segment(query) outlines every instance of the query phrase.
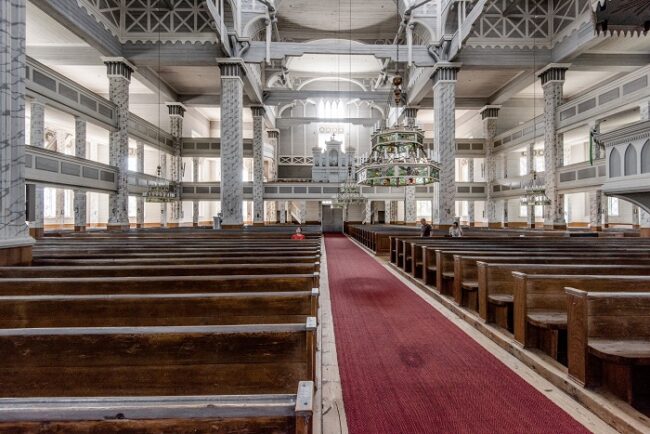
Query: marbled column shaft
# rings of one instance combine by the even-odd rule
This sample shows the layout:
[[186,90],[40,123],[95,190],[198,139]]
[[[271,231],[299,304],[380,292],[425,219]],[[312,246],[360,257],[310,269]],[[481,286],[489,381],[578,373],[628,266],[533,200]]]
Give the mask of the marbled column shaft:
[[107,226],[109,230],[128,230],[129,226],[128,211],[128,129],[129,107],[129,92],[130,76],[133,69],[123,61],[104,59],[108,69],[109,87],[109,98],[116,106],[117,131],[110,133],[109,144],[109,164],[117,168],[117,191],[109,195],[109,217]]
[[415,186],[405,186],[405,224],[412,224],[416,223],[417,217],[416,192]]
[[[181,154],[183,122],[183,117],[184,109],[172,113],[172,111],[180,107],[176,105],[169,105],[170,115],[170,133],[173,138],[173,153],[170,157],[170,181],[179,187],[182,180],[182,163]],[[170,212],[168,224],[172,226],[178,226],[181,218],[181,202],[180,198],[170,203]]]
[[268,130],[267,132],[270,144],[273,148],[273,155],[274,153],[273,162],[270,172],[270,177],[269,181],[273,181],[277,180],[278,172],[278,150],[279,130]]
[[[163,152],[160,155],[159,165],[160,167],[160,177],[166,180],[168,175],[167,164],[167,154]],[[164,202],[160,204],[160,227],[167,227],[168,223],[168,204]]]
[[564,216],[563,204],[558,191],[557,178],[558,168],[562,166],[563,156],[562,142],[558,139],[557,128],[557,111],[562,102],[563,95],[564,73],[567,69],[551,68],[541,75],[545,106],[544,115],[545,129],[544,133],[545,145],[544,151],[545,155],[545,184],[546,194],[550,201],[550,205],[544,207],[544,226],[551,228],[565,228],[566,224]]
[[633,228],[638,228],[640,224],[640,208],[637,206],[633,206],[632,211],[632,220]]
[[[65,223],[65,190],[62,188],[56,188],[55,198],[56,210],[56,220],[63,230]],[[68,133],[64,130],[58,130],[55,131],[56,142],[55,140],[56,146],[55,151],[61,153],[65,153],[65,140]]]
[[263,179],[264,172],[263,161],[263,149],[264,141],[263,137],[264,129],[264,107],[252,107],[253,121],[253,220],[254,224],[264,224],[264,200],[263,196],[264,192]]
[[242,204],[243,200],[243,183],[242,179],[243,163],[243,82],[240,76],[244,72],[239,64],[227,63],[221,65],[221,121],[220,125],[221,131],[221,207],[223,218],[223,226],[243,226]]
[[[87,195],[85,190],[74,190],[74,227],[75,231],[85,231],[87,224]],[[75,156],[82,158],[86,158],[86,142],[87,134],[86,121],[78,117],[75,117]]]
[[600,231],[602,228],[601,224],[602,214],[602,199],[603,197],[602,190],[596,190],[588,193],[590,209],[590,227],[592,231]]
[[301,224],[305,224],[306,222],[307,216],[306,201],[302,200],[303,201],[298,201],[297,205],[298,209],[298,213],[299,223]]
[[[433,76],[434,84],[433,89],[434,111],[434,142],[439,149],[440,163],[440,188],[438,201],[439,219],[439,224],[445,226],[451,225],[455,219],[455,198],[456,194],[455,175],[455,107],[457,67],[451,66],[438,68]],[[409,216],[407,211],[407,223]]]
[[[199,201],[194,199],[193,204],[193,226],[196,227],[199,225],[200,213]],[[199,157],[192,157],[192,170],[193,182],[198,182],[199,176]]]
[[26,0],[2,0],[0,4],[0,201],[0,246],[13,247],[28,247],[34,242],[29,236],[25,218],[25,159],[24,155],[25,135],[25,82],[26,60],[25,54],[26,22]]
[[[136,199],[136,226],[140,228],[144,227],[144,213],[145,201],[143,196],[139,195]],[[144,143],[140,141],[136,141],[136,155],[137,173],[144,173]]]
[[281,224],[285,224],[286,222],[286,201],[279,201],[278,204],[278,208],[280,212],[280,222]]
[[496,203],[493,190],[496,179],[496,161],[494,149],[494,142],[497,130],[497,117],[485,117],[483,120],[483,129],[485,141],[486,159],[485,158],[486,170],[486,217],[488,226],[494,226],[498,224],[499,220],[497,216]]
[[508,217],[508,200],[506,199],[505,198],[502,202],[502,216],[503,226],[506,227],[507,227],[509,218]]
[[266,210],[266,221],[270,223],[275,223],[277,222],[276,203],[275,201],[270,201],[267,203]]
[[647,100],[640,104],[640,120],[642,121],[646,121],[650,120],[650,100]]
[[385,203],[385,210],[384,214],[385,218],[385,222],[386,224],[390,224],[392,222],[391,219],[391,202],[390,200],[386,200]]
[[[527,167],[528,175],[531,176],[534,170],[534,143],[529,143],[526,153],[527,161]],[[535,205],[527,205],[527,225],[530,229],[535,227]]]
[[[37,147],[44,147],[44,127],[45,104],[42,102],[34,99],[31,103],[30,134],[30,145]],[[43,185],[37,184],[35,187],[34,220],[31,224],[31,227],[36,230],[36,234],[40,236],[40,232],[44,227],[44,189]]]
[[[475,222],[475,203],[473,199],[468,201],[468,225],[474,226]],[[468,182],[474,182],[475,178],[474,169],[474,158],[467,158],[468,168]]]
[[364,218],[363,223],[366,224],[371,224],[372,220],[372,201],[370,200],[366,200],[364,204]]

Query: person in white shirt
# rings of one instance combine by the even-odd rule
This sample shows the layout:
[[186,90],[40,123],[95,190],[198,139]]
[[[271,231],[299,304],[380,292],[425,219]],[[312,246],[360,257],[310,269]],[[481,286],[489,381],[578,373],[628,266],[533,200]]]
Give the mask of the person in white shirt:
[[449,229],[449,235],[454,238],[461,237],[463,236],[463,232],[461,227],[459,226],[458,222],[455,221],[451,227]]

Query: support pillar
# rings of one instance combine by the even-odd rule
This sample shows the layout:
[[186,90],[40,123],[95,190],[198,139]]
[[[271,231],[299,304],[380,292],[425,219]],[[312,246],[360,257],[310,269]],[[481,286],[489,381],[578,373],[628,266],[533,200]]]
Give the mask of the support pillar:
[[[44,148],[44,122],[45,104],[39,100],[35,99],[31,101],[30,139],[30,143],[32,146]],[[44,234],[44,186],[37,184],[35,187],[34,220],[30,224],[30,235],[36,238],[41,238]]]
[[[468,226],[472,227],[475,226],[476,219],[475,218],[475,201],[471,198],[468,202]],[[475,181],[474,168],[474,158],[467,158],[468,166],[468,179],[471,184]]]
[[650,100],[647,100],[640,104],[640,120],[642,121],[646,121],[650,120]]
[[[87,193],[83,190],[74,190],[74,232],[85,232],[87,224]],[[86,130],[86,121],[78,117],[75,117],[75,156],[82,158],[86,158],[86,139],[87,135]]]
[[109,195],[109,217],[107,227],[107,231],[125,231],[129,230],[128,209],[128,136],[129,101],[129,87],[131,75],[136,68],[125,59],[119,58],[102,58],[107,67],[107,73],[109,80],[109,93],[110,101],[116,105],[117,130],[110,133],[109,144],[109,164],[117,168],[117,191]]
[[563,164],[563,153],[562,144],[558,137],[557,128],[558,108],[562,103],[565,74],[569,64],[551,64],[539,73],[544,93],[544,100],[545,108],[544,112],[545,132],[544,136],[545,142],[545,184],[546,194],[550,201],[550,205],[544,207],[544,226],[548,229],[566,229],[566,224],[563,207],[563,201],[558,191],[557,176],[558,170]]
[[[529,143],[526,156],[527,158],[527,166],[528,176],[532,177],[534,169],[534,143]],[[530,205],[530,203],[527,207],[527,224],[528,228],[533,229],[535,228],[535,205]]]
[[500,106],[486,106],[480,111],[483,123],[483,131],[485,143],[485,157],[486,179],[486,196],[485,209],[488,228],[498,228],[502,226],[497,216],[497,212],[496,201],[494,197],[494,187],[496,179],[496,161],[494,149],[494,143],[497,131],[497,122]]
[[[416,186],[405,186],[405,223],[411,225],[416,224],[417,215],[416,192]],[[417,114],[418,110],[414,107],[406,107],[404,111],[407,127],[412,129],[416,129]]]
[[243,82],[241,77],[244,73],[243,62],[239,59],[221,59],[219,64],[221,72],[221,205],[223,220],[222,228],[226,229],[231,228],[241,228],[243,224],[242,206],[243,200],[243,183],[242,179],[243,163]]
[[286,201],[279,201],[278,206],[278,208],[280,212],[280,224],[286,224]]
[[266,205],[266,222],[269,223],[277,223],[277,213],[276,202],[274,201],[269,201]]
[[264,129],[264,117],[265,109],[261,106],[252,107],[253,125],[253,225],[264,225],[264,201],[263,197],[264,193],[263,178],[264,173],[263,158],[263,147],[264,141],[263,137]]
[[503,227],[506,228],[508,227],[508,219],[509,221],[508,212],[508,208],[509,202],[508,204],[508,199],[504,199],[502,202],[502,217]]
[[173,139],[173,149],[170,162],[170,181],[177,187],[178,193],[176,200],[170,203],[170,213],[167,225],[169,228],[179,227],[180,223],[182,206],[180,194],[180,185],[182,181],[182,161],[181,157],[182,137],[184,115],[186,108],[182,103],[166,103],[170,119],[170,132]]
[[364,204],[364,217],[363,224],[372,224],[372,201],[370,200],[366,200]]
[[[200,211],[199,200],[193,200],[193,214],[192,219],[193,223],[193,227],[199,227]],[[193,182],[195,183],[199,182],[199,157],[192,157],[192,170]]]
[[392,204],[390,200],[387,200],[383,203],[385,203],[385,209],[384,216],[385,216],[384,220],[385,224],[390,224],[394,222],[391,220],[392,208],[391,204]]
[[460,68],[460,64],[444,63],[438,63],[432,75],[433,85],[434,115],[434,142],[439,149],[440,175],[440,188],[438,205],[439,213],[439,228],[446,229],[455,221],[455,198],[456,194],[455,175],[455,153],[456,149],[455,138],[455,104],[457,75]]
[[[159,166],[160,170],[159,171],[159,176],[164,179],[168,179],[167,166],[167,154],[162,151],[160,155]],[[160,204],[160,227],[167,227],[168,223],[168,205],[165,201]]]
[[306,201],[302,200],[298,202],[298,212],[299,224],[303,225],[306,223],[307,213],[306,205]]
[[602,201],[603,197],[602,190],[596,190],[588,193],[590,209],[590,227],[591,231],[602,231]]
[[637,206],[633,206],[632,209],[632,225],[633,229],[639,229],[640,227],[640,208]]
[[[56,220],[61,230],[65,229],[65,192],[63,188],[56,188],[55,200],[56,208]],[[58,129],[55,133],[55,151],[61,153],[65,153],[65,139],[67,135],[67,131]]]
[[1,199],[0,216],[0,265],[28,265],[31,261],[33,239],[29,237],[29,233],[25,218],[25,158],[24,154],[25,134],[25,82],[26,60],[25,56],[26,0],[5,0],[0,3],[0,79],[0,162],[0,195]]
[[601,193],[601,224],[603,229],[608,228],[609,222],[608,224],[609,210],[609,201],[607,196],[603,193]]
[[[139,195],[136,199],[136,204],[137,208],[136,213],[136,228],[144,228],[144,213],[145,201],[143,196]],[[140,141],[136,141],[136,155],[137,173],[144,173],[144,144]]]

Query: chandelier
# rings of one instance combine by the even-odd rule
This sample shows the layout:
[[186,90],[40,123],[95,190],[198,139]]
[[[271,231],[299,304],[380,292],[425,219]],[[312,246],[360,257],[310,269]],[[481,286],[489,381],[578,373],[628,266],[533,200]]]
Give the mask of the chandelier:
[[372,150],[368,158],[357,172],[358,182],[363,185],[396,187],[416,185],[427,185],[439,180],[439,166],[428,158],[423,144],[424,132],[416,127],[412,126],[396,126],[391,128],[386,128],[374,133],[371,138]]
[[529,184],[525,188],[524,196],[520,200],[522,206],[546,206],[552,204],[546,193],[544,185],[539,185],[536,181],[538,176],[534,170]]
[[147,190],[142,194],[146,202],[157,203],[165,203],[177,201],[180,199],[179,192],[179,186],[174,182],[166,182],[168,183],[150,185]]

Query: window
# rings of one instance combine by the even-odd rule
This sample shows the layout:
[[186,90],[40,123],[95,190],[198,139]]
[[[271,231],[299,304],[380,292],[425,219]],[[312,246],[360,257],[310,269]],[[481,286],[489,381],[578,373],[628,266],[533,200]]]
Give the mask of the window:
[[432,203],[429,199],[424,201],[416,201],[416,212],[418,220],[424,218],[429,221],[432,217]]
[[44,218],[57,218],[56,211],[56,189],[52,188],[44,188]]
[[534,163],[535,171],[539,173],[540,172],[544,172],[545,168],[545,164],[544,155],[540,155],[542,156],[535,156],[534,159]]
[[128,199],[128,217],[131,218],[135,219],[137,216],[137,198],[134,196],[129,196]]
[[620,215],[619,203],[619,199],[614,197],[608,197],[608,215],[611,216],[616,217]]
[[527,217],[528,215],[528,206],[524,205],[520,205],[519,212],[519,217]]
[[74,194],[73,190],[64,190],[64,217],[68,218],[73,217],[73,210]]
[[526,175],[528,172],[527,155],[524,155],[519,158],[519,175],[522,176]]
[[618,151],[615,147],[610,153],[609,162],[609,178],[617,177],[621,176],[621,158]]

